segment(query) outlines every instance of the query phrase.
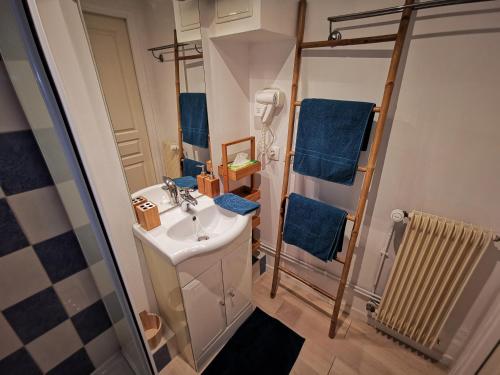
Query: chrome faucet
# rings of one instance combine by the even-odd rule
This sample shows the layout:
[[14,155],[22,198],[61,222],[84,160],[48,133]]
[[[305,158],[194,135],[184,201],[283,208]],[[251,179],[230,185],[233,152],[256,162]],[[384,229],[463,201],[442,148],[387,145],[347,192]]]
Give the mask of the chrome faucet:
[[170,200],[171,204],[175,205],[175,206],[179,205],[179,200],[177,187],[174,181],[170,178],[166,176],[163,176],[163,181],[165,185],[161,188],[164,190],[168,193]]
[[193,190],[189,189],[179,189],[180,193],[181,201],[180,205],[182,210],[185,212],[189,211],[190,204],[191,205],[195,207],[198,203],[197,199],[192,196],[191,196],[190,192]]

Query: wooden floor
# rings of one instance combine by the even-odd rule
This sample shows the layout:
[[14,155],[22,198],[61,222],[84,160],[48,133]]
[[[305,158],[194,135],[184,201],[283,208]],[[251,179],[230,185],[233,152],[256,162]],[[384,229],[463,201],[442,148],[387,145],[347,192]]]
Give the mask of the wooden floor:
[[[269,294],[272,277],[271,272],[267,272],[254,284],[253,293],[254,303],[265,312],[278,319],[306,339],[291,374],[299,375],[364,374],[374,375],[383,374],[401,374],[405,375],[422,374],[428,375],[439,374],[445,374],[446,370],[386,336],[378,332],[372,327],[361,321],[343,317],[337,336],[334,340],[328,339],[329,317],[326,313],[331,311],[331,304],[315,293],[283,274],[276,299],[270,299]],[[197,373],[179,357],[175,357],[161,373],[161,375],[193,375]],[[314,305],[306,302],[307,298],[314,301]]]

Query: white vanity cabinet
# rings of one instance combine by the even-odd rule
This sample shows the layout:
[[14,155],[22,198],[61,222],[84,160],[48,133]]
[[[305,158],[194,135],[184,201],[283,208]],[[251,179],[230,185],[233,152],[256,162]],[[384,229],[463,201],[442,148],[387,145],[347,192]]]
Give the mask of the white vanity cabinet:
[[227,325],[232,324],[244,309],[251,301],[252,272],[251,253],[242,248],[227,255],[222,259],[222,270],[225,294],[224,301]]
[[208,348],[209,344],[225,330],[227,325],[226,319],[224,289],[223,284],[221,264],[217,263],[211,267],[198,277],[182,288],[182,293],[187,317],[187,321],[191,336],[193,352],[196,359]]
[[249,221],[241,235],[226,246],[208,253],[192,257],[173,266],[160,251],[143,242],[142,246],[159,308],[160,314],[170,328],[175,332],[177,344],[180,354],[199,372],[210,358],[217,353],[252,312],[253,306],[251,301],[252,275],[251,252],[251,222]]
[[182,292],[186,313],[188,326],[190,331],[193,351],[195,358],[199,358],[209,347],[213,341],[235,322],[244,309],[251,305],[251,254],[246,241],[226,254],[207,270],[192,280],[182,288]]

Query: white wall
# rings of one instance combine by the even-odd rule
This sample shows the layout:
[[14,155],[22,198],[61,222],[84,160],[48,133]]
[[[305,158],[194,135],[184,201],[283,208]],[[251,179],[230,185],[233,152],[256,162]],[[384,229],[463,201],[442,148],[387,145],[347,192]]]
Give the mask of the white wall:
[[[365,289],[371,289],[379,258],[379,251],[385,240],[390,223],[389,214],[393,208],[416,209],[485,226],[500,232],[500,200],[495,197],[500,189],[500,177],[498,173],[500,132],[496,107],[499,99],[500,75],[498,69],[500,62],[500,8],[494,4],[476,4],[419,11],[417,23],[410,28],[411,43],[403,59],[376,171],[369,197],[366,214],[350,277],[351,282]],[[392,44],[376,44],[367,46],[305,51],[298,98],[316,97],[372,101],[380,105]],[[500,285],[499,251],[491,247],[450,321],[441,347],[452,357],[456,357],[460,346],[474,329]],[[258,89],[271,86],[281,88],[289,98],[294,50],[285,42],[280,44],[257,44],[250,47],[250,99]],[[288,113],[288,102],[273,124],[281,151],[281,160],[268,165],[261,175],[261,239],[263,244],[275,247]],[[366,2],[341,0],[308,0],[305,40],[325,40],[329,31],[326,16],[394,5],[390,0],[371,1],[368,7]],[[351,188],[300,176],[292,180],[291,189],[355,212],[362,176],[358,175],[355,185]],[[390,21],[398,18],[388,17],[341,24],[344,38],[395,32],[398,26]],[[301,251],[288,247],[287,253],[336,274],[340,274],[340,267],[335,264],[326,265]],[[318,274],[307,274],[328,289],[334,291],[337,286],[332,280]],[[391,259],[387,261],[377,292],[381,295],[394,255],[391,248]],[[250,113],[251,133],[256,135],[260,124]],[[354,26],[380,22],[378,26],[358,28]],[[437,13],[446,13],[444,17],[434,18]],[[365,308],[358,300],[357,308]],[[476,11],[493,8],[491,12]],[[398,228],[398,238],[404,228]]]
[[247,44],[230,40],[213,40],[208,37],[208,31],[215,19],[213,1],[200,1],[200,20],[204,57],[206,89],[213,164],[214,168],[221,163],[221,144],[229,141],[248,136],[249,103],[249,49]]

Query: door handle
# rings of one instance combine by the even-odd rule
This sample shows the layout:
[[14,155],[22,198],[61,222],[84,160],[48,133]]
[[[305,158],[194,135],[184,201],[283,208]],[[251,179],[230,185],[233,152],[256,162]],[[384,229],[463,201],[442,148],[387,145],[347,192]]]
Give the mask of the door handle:
[[225,301],[223,300],[219,300],[219,304],[222,306],[225,306]]
[[233,289],[230,289],[228,292],[229,296],[231,297],[235,297],[235,293]]

